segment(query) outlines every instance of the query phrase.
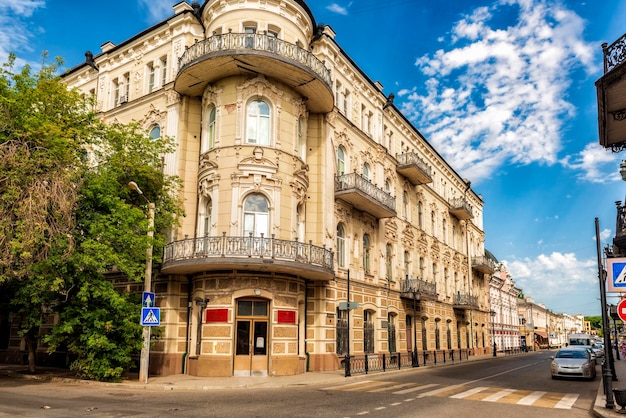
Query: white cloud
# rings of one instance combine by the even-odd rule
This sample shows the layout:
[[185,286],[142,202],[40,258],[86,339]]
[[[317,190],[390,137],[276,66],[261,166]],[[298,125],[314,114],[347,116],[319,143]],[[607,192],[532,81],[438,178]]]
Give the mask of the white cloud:
[[[442,49],[417,59],[415,64],[428,78],[423,89],[404,90],[402,110],[427,136],[442,155],[464,176],[475,182],[488,178],[504,164],[553,164],[559,162],[558,153],[562,147],[562,133],[564,121],[574,116],[576,108],[566,99],[572,73],[582,68],[588,72],[593,71],[593,52],[596,47],[583,41],[584,19],[560,5],[548,0],[500,0],[490,7],[480,7],[461,19],[452,29],[449,50]],[[511,15],[513,11],[518,18],[508,26],[500,28],[495,26],[503,15]]]
[[596,142],[593,142],[586,145],[582,151],[575,155],[565,157],[560,161],[562,165],[578,172],[578,178],[593,183],[606,183],[616,181],[621,181],[621,177],[619,173],[619,163],[621,155],[605,149]]
[[[43,30],[28,24],[26,20],[34,14],[37,10],[45,8],[46,4],[44,0],[0,0],[0,26],[2,29],[0,32],[0,62],[6,63],[9,53],[26,50],[27,51],[31,50],[29,43],[30,38]],[[24,63],[18,62],[18,66]]]
[[332,12],[343,15],[348,15],[348,9],[336,3],[332,3],[326,7],[326,9]]
[[139,5],[146,11],[148,12],[148,18],[147,20],[151,23],[155,23],[161,21],[170,16],[173,15],[173,2],[169,0],[138,0]]
[[529,258],[509,260],[503,260],[507,270],[515,281],[518,288],[522,289],[525,297],[531,297],[537,302],[545,303],[546,307],[556,312],[574,314],[580,313],[589,314],[600,309],[594,305],[595,300],[589,294],[599,293],[597,262],[595,258],[579,261],[574,253],[566,253],[554,252],[548,255],[542,254],[533,259]]

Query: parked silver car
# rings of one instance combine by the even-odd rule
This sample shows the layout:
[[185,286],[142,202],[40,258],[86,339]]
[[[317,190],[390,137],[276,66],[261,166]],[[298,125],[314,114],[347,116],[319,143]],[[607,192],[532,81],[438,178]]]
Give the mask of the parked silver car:
[[562,348],[558,350],[554,356],[551,356],[551,374],[553,379],[562,377],[583,378],[593,380],[596,376],[595,360],[591,356],[590,350],[584,347],[573,347]]

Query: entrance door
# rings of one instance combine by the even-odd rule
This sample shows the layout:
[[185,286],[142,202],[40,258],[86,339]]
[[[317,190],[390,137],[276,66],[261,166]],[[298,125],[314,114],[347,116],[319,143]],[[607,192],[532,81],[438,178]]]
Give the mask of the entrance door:
[[239,300],[237,303],[237,312],[235,340],[234,376],[268,376],[268,302],[260,300]]

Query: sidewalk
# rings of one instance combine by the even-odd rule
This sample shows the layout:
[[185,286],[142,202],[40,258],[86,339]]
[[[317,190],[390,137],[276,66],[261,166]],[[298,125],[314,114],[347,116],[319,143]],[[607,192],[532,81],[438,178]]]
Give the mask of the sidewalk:
[[[604,392],[602,377],[602,367],[598,366],[598,372],[599,388],[597,394],[595,403],[592,411],[594,416],[611,418],[624,417],[624,415],[616,412],[622,408],[615,401],[615,397],[613,396],[614,409],[610,409],[606,408],[606,396]],[[618,380],[610,382],[611,388],[620,389],[626,389],[626,359],[621,358],[620,360],[614,360],[615,370],[615,374]]]
[[[139,382],[137,375],[132,375],[120,383],[110,383],[76,379],[70,370],[63,369],[38,367],[38,372],[34,375],[28,374],[26,365],[0,365],[0,375],[36,380],[54,381],[65,383],[79,383],[89,385],[120,386],[127,388],[158,390],[211,390],[235,388],[272,388],[304,386],[321,384],[330,386],[345,383],[346,379],[343,370],[326,372],[309,372],[301,375],[266,377],[199,377],[180,374],[167,376],[157,376],[149,377],[148,383]],[[598,389],[595,402],[591,411],[592,416],[610,418],[625,417],[616,411],[622,408],[614,401],[614,409],[606,408],[606,398],[603,387],[601,366],[598,366]],[[611,388],[626,389],[626,359],[614,360],[617,381],[611,381]],[[461,362],[486,360],[493,357],[490,355],[472,357]],[[449,362],[419,366],[428,368],[457,364]],[[348,379],[367,379],[370,375],[354,375]],[[385,374],[396,373],[408,370],[415,370],[411,368],[384,372]],[[378,371],[374,375],[381,375]]]

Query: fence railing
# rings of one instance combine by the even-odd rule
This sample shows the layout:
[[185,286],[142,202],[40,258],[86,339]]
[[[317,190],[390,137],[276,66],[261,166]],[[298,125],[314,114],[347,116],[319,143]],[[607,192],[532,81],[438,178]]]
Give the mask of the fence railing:
[[[459,362],[465,360],[469,360],[469,355],[476,355],[475,350],[482,350],[480,349],[469,349],[426,350],[419,350],[410,352],[382,353],[363,354],[357,355],[347,355],[341,360],[341,364],[344,369],[344,376],[348,377],[354,374],[368,374],[374,372],[384,372],[388,370],[394,370],[424,366],[431,364]],[[506,356],[519,354],[529,351],[518,347],[514,347],[498,352]]]

